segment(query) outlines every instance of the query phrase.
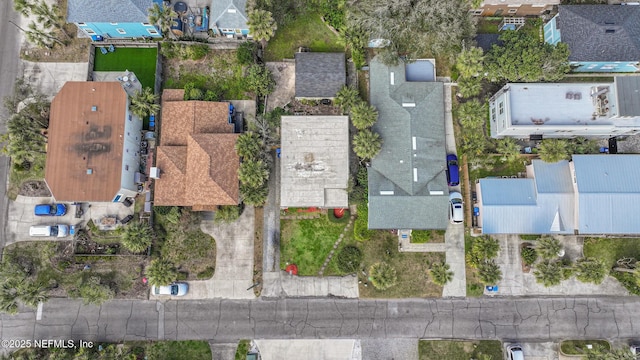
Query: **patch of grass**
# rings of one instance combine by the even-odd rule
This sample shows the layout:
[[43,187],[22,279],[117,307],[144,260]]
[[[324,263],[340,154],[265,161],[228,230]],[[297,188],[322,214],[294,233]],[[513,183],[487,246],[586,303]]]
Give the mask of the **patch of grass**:
[[452,360],[460,360],[477,359],[481,354],[488,355],[492,359],[498,360],[503,358],[502,347],[501,342],[496,340],[468,341],[429,341],[423,340],[419,342],[419,360],[439,360],[443,359]]
[[471,183],[475,183],[476,180],[488,177],[495,176],[517,176],[521,172],[525,172],[526,168],[524,161],[524,159],[519,159],[518,161],[508,162],[503,162],[500,156],[493,156],[494,164],[489,168],[483,166],[473,169],[470,168],[469,174]]
[[607,83],[611,83],[614,81],[614,77],[600,76],[567,76],[562,79],[558,82],[565,83],[578,83],[582,82],[593,83],[600,83],[598,82]]
[[248,340],[244,339],[239,341],[237,349],[235,355],[235,360],[246,360],[246,356],[249,350],[250,340]]
[[26,181],[35,180],[44,180],[44,170],[46,159],[46,154],[35,154],[35,160],[31,165],[29,169],[27,170],[18,165],[11,163],[10,167],[9,184],[7,191],[7,195],[11,200],[15,200],[19,194],[21,185]]
[[284,269],[287,263],[295,263],[298,267],[299,275],[316,275],[320,269],[323,263],[345,226],[344,224],[331,222],[326,216],[321,216],[320,218],[303,220],[292,220],[290,219],[281,221],[281,268]]
[[502,20],[501,18],[493,19],[486,19],[482,18],[478,23],[476,27],[476,33],[479,34],[499,34],[499,30],[498,27],[500,23]]
[[[469,265],[468,261],[465,260],[466,286],[467,297],[478,297],[483,296],[484,292],[484,285],[480,280],[477,269]],[[465,254],[469,253],[471,250],[473,239],[469,234],[465,234]]]
[[412,230],[410,242],[413,243],[444,243],[444,231],[440,230]]
[[212,358],[211,350],[207,341],[185,340],[187,341],[164,341],[152,342],[147,345],[147,353],[148,358],[160,358],[169,360],[174,359],[198,359],[207,360]]
[[312,12],[298,15],[294,20],[287,23],[278,29],[275,35],[269,42],[265,50],[265,61],[281,61],[286,58],[293,58],[295,53],[299,47],[307,47],[314,52],[344,52],[344,46],[338,43],[338,38],[322,21],[319,14]]
[[198,279],[209,279],[214,275],[214,271],[215,271],[214,267],[209,267],[204,270],[198,273],[197,276]]
[[535,235],[531,234],[531,235],[530,235],[523,234],[519,235],[522,240],[529,241],[535,241],[541,238],[541,235]]
[[123,71],[128,70],[134,72],[136,76],[144,87],[149,87],[154,88],[155,81],[157,54],[157,48],[125,48],[116,46],[116,51],[105,54],[102,54],[99,48],[95,48],[95,56],[94,71]]
[[598,346],[610,351],[611,346],[609,342],[605,340],[566,340],[561,342],[560,348],[562,353],[569,355],[584,355],[587,349],[587,345],[593,345],[594,348]]
[[328,209],[327,214],[328,217],[331,222],[337,223],[341,223],[344,225],[349,222],[350,216],[350,212],[349,210],[345,210],[342,217],[341,218],[337,218],[334,213],[334,209]]
[[640,246],[637,245],[640,239],[634,238],[587,238],[584,242],[584,253],[585,257],[591,257],[603,260],[607,266],[614,267],[618,259],[628,257],[640,260]]

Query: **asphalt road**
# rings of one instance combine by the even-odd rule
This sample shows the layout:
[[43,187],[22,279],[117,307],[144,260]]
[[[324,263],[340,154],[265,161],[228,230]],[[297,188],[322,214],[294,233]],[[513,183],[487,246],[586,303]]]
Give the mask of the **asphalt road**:
[[[0,100],[12,93],[13,85],[19,69],[19,61],[20,39],[17,28],[7,21],[10,20],[17,23],[19,17],[13,10],[12,5],[13,1],[0,1],[0,43]],[[6,186],[0,186],[0,254],[4,246],[8,205],[8,199],[6,193]],[[7,184],[7,177],[9,166],[9,159],[5,156],[0,155],[0,184]],[[6,109],[0,105],[0,133],[4,133],[6,128],[6,119],[8,115]]]
[[41,320],[36,320],[35,311],[29,309],[14,316],[0,315],[2,340],[15,339],[64,339],[119,342],[124,340],[185,339],[202,339],[220,342],[232,342],[241,339],[330,338],[431,338],[458,339],[494,339],[528,341],[555,341],[568,338],[592,338],[621,339],[632,338],[640,333],[640,297],[601,297],[597,298],[484,298],[461,300],[436,299],[376,300],[309,299],[251,300],[170,301],[165,303],[150,301],[110,301],[99,307],[82,305],[80,301],[53,299],[44,305]]

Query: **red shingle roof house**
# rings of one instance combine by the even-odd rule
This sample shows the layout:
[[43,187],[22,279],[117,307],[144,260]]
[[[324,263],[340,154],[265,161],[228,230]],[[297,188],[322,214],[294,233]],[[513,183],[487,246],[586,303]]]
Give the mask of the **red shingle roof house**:
[[135,175],[139,170],[142,121],[128,110],[129,102],[128,95],[119,82],[67,82],[52,101],[51,108],[45,175],[45,179],[56,201],[121,202],[137,193],[138,186],[135,182]]
[[234,134],[234,125],[228,122],[229,102],[183,101],[183,90],[164,90],[162,98],[162,129],[160,141],[161,145],[157,149],[156,166],[160,171],[160,176],[155,181],[154,205],[159,206],[190,206],[195,211],[204,211],[215,210],[218,205],[237,205],[239,201],[239,184],[238,179],[239,157],[234,148],[238,134]]

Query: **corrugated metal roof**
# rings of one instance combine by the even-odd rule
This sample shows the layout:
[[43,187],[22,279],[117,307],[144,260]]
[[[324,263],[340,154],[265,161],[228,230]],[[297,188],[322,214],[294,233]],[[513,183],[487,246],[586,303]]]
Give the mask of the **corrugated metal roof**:
[[573,160],[578,191],[582,195],[588,193],[640,193],[640,155],[633,155],[627,154],[623,155],[603,154],[601,155],[573,155]]
[[533,160],[532,164],[533,166],[535,177],[535,184],[538,193],[572,193],[574,192],[570,169],[569,162],[565,160],[555,163],[548,163],[541,160]]
[[640,96],[638,96],[640,89],[640,78],[636,76],[617,76],[615,79],[616,89],[618,97],[618,111],[620,116],[636,116],[640,115]]
[[489,178],[480,180],[482,202],[484,206],[491,205],[536,205],[536,197],[535,184],[533,179],[510,179]]
[[627,194],[619,193],[615,194],[607,193],[588,193],[579,195],[579,222],[578,229],[581,234],[640,234],[640,223],[637,218],[640,213],[640,193]]

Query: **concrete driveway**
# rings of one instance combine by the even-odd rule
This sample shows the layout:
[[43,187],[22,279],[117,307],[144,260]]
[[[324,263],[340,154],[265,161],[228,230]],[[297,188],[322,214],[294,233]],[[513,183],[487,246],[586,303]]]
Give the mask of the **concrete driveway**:
[[[521,346],[526,359],[529,360],[558,360],[559,356],[558,353],[558,349],[559,345],[553,342],[526,342],[524,343],[520,343]],[[505,357],[506,355],[506,346],[509,344],[505,342]]]
[[311,360],[362,360],[362,355],[359,340],[339,339],[324,339],[320,340],[254,340],[257,346],[262,360],[302,359]]
[[28,197],[19,195],[15,201],[9,203],[8,216],[7,236],[6,243],[8,244],[19,241],[50,240],[68,240],[72,237],[60,238],[45,237],[39,238],[34,238],[29,236],[29,228],[33,225],[53,225],[57,224],[76,225],[86,225],[87,220],[92,219],[96,224],[103,216],[115,216],[120,219],[133,214],[133,206],[127,207],[120,203],[114,203],[110,202],[100,203],[84,204],[84,215],[80,218],[75,218],[75,206],[70,203],[64,203],[68,206],[66,215],[57,217],[39,216],[35,216],[33,207],[37,204],[54,203],[53,197]]
[[[563,281],[558,286],[546,287],[537,283],[533,274],[533,268],[528,274],[522,271],[520,251],[520,244],[523,242],[518,235],[494,235],[500,242],[500,251],[496,263],[500,266],[503,279],[498,283],[499,289],[498,293],[485,293],[489,295],[523,296],[528,295],[567,295],[571,296],[588,295],[608,295],[613,296],[618,295],[625,296],[629,293],[618,281],[611,277],[607,277],[603,283],[599,285],[583,283],[573,278]],[[567,256],[575,261],[578,258],[582,257],[582,243],[576,236],[561,236],[560,240],[564,246]]]
[[24,75],[25,79],[44,94],[51,97],[58,93],[61,87],[68,81],[87,81],[88,71],[88,63],[67,63],[45,62],[37,62],[23,61],[24,69]]
[[180,299],[206,299],[215,298],[238,299],[255,299],[253,289],[247,290],[253,283],[254,247],[254,236],[255,208],[246,206],[238,221],[227,224],[219,224],[211,220],[203,220],[201,224],[201,230],[214,238],[216,243],[216,259],[214,276],[210,280],[189,281],[189,293]]

